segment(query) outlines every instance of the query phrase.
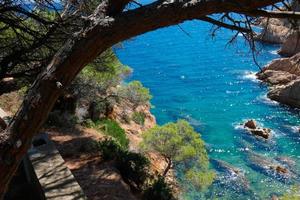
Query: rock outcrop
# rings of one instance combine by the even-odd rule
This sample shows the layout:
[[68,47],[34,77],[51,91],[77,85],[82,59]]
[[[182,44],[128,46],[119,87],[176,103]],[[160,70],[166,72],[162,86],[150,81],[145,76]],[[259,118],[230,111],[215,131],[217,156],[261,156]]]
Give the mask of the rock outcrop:
[[277,101],[290,106],[293,107],[300,108],[300,79],[295,80],[297,81],[292,81],[292,82],[285,86],[280,87],[276,87],[271,90],[268,95],[269,98],[273,100]]
[[[109,118],[116,120],[125,131],[130,141],[129,148],[134,151],[137,151],[138,147],[139,144],[142,139],[141,136],[142,132],[154,127],[156,125],[156,121],[155,117],[151,114],[150,110],[151,108],[149,104],[141,105],[137,107],[133,106],[130,102],[124,101],[120,104],[116,104],[113,108],[112,112],[109,116]],[[143,113],[144,119],[144,120],[143,124],[136,123],[132,118],[132,117],[134,113]]]
[[300,32],[298,31],[291,31],[286,38],[282,44],[282,45],[278,53],[283,56],[292,56],[299,52],[300,52]]
[[300,53],[299,53],[290,58],[286,58],[276,59],[266,66],[264,68],[261,72],[257,73],[258,79],[262,80],[270,85],[270,91],[268,97],[271,99],[290,106],[300,108]]
[[[260,41],[269,43],[282,44],[282,46],[278,53],[283,56],[292,56],[299,52],[300,52],[300,32],[296,30],[295,29],[289,20],[285,19],[261,18],[258,21],[258,25],[264,28],[263,29],[258,35],[256,39]],[[294,6],[293,10],[294,9],[297,10],[299,6]]]
[[244,128],[253,135],[257,137],[263,138],[265,139],[269,139],[271,136],[271,129],[266,128],[258,127],[256,121],[251,119],[252,120],[248,120],[244,125]]
[[252,120],[247,121],[244,126],[250,129],[256,129],[257,127],[256,121],[251,119]]
[[280,44],[284,42],[289,34],[291,30],[290,23],[286,20],[280,19],[276,19],[270,18],[272,19],[265,18],[261,18],[259,24],[259,26],[263,27],[263,28],[262,32],[258,35],[256,39],[261,41],[263,42]]

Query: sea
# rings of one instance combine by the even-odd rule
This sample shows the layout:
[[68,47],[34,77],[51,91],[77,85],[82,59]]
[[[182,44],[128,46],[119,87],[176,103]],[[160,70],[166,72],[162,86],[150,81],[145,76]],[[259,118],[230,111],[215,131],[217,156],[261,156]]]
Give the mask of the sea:
[[[300,172],[300,136],[298,129],[300,122],[300,110],[290,108],[267,98],[268,86],[256,79],[255,73],[262,67],[280,56],[276,53],[280,46],[256,42],[257,52],[253,53],[242,35],[238,35],[234,42],[229,43],[235,32],[223,29],[218,30],[216,34],[212,34],[213,26],[205,22],[189,21],[182,24],[156,30],[136,37],[122,43],[120,47],[115,48],[115,52],[122,63],[131,67],[134,71],[127,81],[138,80],[142,82],[145,87],[149,88],[154,98],[150,101],[153,106],[151,111],[155,116],[158,124],[162,125],[168,122],[174,122],[179,119],[186,119],[201,136],[205,143],[210,158],[224,161],[235,168],[239,168],[246,178],[250,188],[245,193],[234,181],[235,175],[222,174],[228,181],[217,181],[205,191],[194,189],[184,191],[182,198],[194,200],[199,199],[269,199],[275,195],[279,196],[287,192],[295,185],[300,184],[299,179],[293,182],[284,181],[266,173],[255,165],[249,158],[249,154],[258,154],[271,160],[280,157],[287,157],[294,161],[294,170]],[[248,136],[241,124],[249,119],[255,119],[260,126],[272,129],[272,137],[267,143]]]

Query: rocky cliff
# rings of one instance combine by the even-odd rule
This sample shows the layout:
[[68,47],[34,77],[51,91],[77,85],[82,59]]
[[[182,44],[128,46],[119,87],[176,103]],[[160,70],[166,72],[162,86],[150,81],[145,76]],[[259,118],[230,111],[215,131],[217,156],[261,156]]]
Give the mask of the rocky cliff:
[[[129,144],[129,149],[135,152],[139,152],[139,145],[142,140],[141,134],[145,131],[156,126],[156,121],[155,116],[152,115],[151,110],[151,104],[140,105],[136,107],[131,103],[127,101],[123,101],[113,106],[113,110],[109,117],[117,121],[120,125],[125,131],[130,143]],[[163,157],[158,153],[153,152],[146,154],[151,163],[151,169],[153,174],[162,174],[167,165],[167,163]],[[173,189],[174,194],[177,195],[179,191],[178,185],[176,181],[175,175],[173,170],[170,170],[166,176],[166,180],[170,185]],[[144,117],[144,123],[138,123],[132,120],[134,113],[142,113]]]
[[278,53],[283,56],[292,56],[299,52],[300,52],[300,32],[296,30],[295,29],[291,22],[287,19],[275,19],[261,18],[258,23],[263,29],[259,35],[257,36],[257,40],[259,40],[263,42],[279,44],[282,44],[281,48],[279,49]]
[[290,106],[300,108],[300,53],[299,53],[290,58],[286,58],[276,59],[266,66],[264,68],[261,72],[257,73],[257,77],[261,80],[268,83],[270,86],[270,91],[267,96],[271,99]]
[[263,42],[279,44],[283,43],[286,39],[289,33],[291,28],[290,25],[287,20],[277,19],[260,18],[258,23],[263,29],[259,35],[258,34],[257,39]]
[[[275,43],[281,44],[281,48],[277,51],[281,55],[290,58],[285,58],[277,59],[273,61],[269,64],[265,66],[263,70],[257,74],[257,78],[269,84],[270,90],[267,96],[271,99],[290,106],[300,108],[300,33],[297,27],[299,27],[300,23],[299,21],[293,21],[289,19],[276,19],[260,18],[258,21],[259,26],[263,28],[262,32],[258,35],[257,39],[264,42]],[[292,1],[291,7],[293,11],[300,11],[300,5],[298,1]]]

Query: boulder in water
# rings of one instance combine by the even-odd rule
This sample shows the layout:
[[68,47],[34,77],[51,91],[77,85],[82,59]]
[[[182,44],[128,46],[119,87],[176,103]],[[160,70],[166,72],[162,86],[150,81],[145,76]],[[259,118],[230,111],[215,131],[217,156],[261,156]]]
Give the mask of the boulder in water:
[[265,139],[268,139],[270,137],[271,129],[265,128],[257,128],[259,129],[255,129],[249,130],[253,135],[261,137]]
[[252,119],[250,120],[249,120],[243,125],[246,127],[252,129],[256,129],[257,127],[256,121]]
[[255,120],[251,119],[252,120],[248,120],[244,125],[244,127],[245,127],[247,131],[249,131],[252,135],[264,138],[265,139],[269,139],[270,135],[271,136],[270,132],[271,134],[271,129],[267,128],[262,128],[257,126],[257,124]]

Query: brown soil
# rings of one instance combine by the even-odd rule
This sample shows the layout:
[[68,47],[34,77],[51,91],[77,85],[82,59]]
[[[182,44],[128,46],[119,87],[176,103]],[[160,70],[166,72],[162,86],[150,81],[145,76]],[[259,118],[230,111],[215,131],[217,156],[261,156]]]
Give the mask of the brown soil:
[[132,200],[137,199],[132,194],[128,185],[123,180],[117,169],[113,165],[111,162],[104,162],[99,154],[88,149],[92,141],[103,140],[106,136],[94,130],[80,127],[75,127],[75,128],[67,130],[52,129],[47,131],[50,137],[55,143],[65,161],[67,166],[71,171],[89,199],[94,200],[119,200],[123,199]]

